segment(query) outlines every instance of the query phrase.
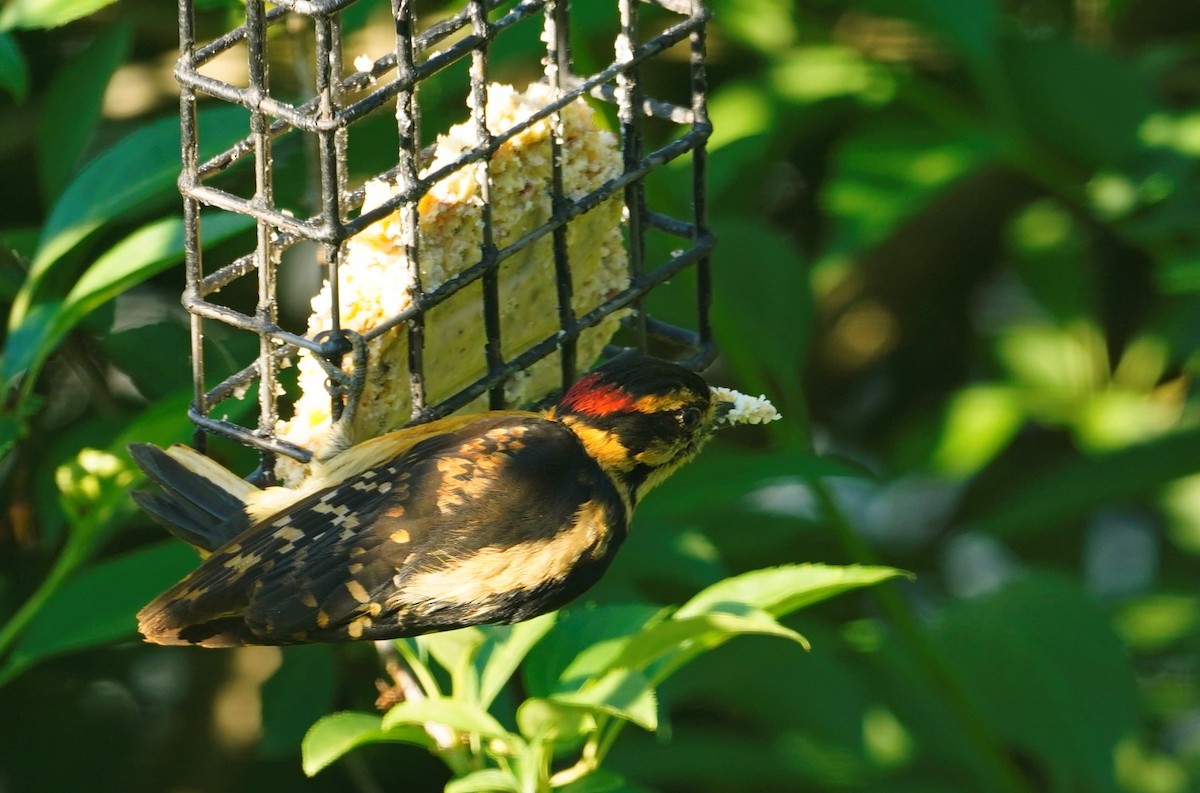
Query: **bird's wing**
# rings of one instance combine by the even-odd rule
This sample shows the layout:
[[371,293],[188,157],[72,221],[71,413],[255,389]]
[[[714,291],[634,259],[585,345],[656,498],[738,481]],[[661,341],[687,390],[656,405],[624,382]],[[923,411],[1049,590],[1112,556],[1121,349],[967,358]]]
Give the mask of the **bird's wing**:
[[539,414],[526,411],[491,411],[484,420],[479,414],[452,415],[441,419],[396,430],[354,445],[327,459],[313,462],[310,475],[299,488],[271,487],[250,493],[245,498],[245,512],[255,522],[264,522],[306,497],[328,489],[328,483],[340,482],[399,458],[420,443],[467,428],[479,421],[507,417],[536,421],[542,419]]
[[568,430],[554,422],[517,417],[493,417],[421,441],[404,454],[341,481],[340,485],[309,495],[220,548],[194,572],[138,614],[143,634],[155,642],[208,644],[279,643],[398,635],[446,626],[441,622],[463,619],[474,608],[486,622],[485,601],[532,581],[531,586],[565,571],[557,569],[602,540],[595,535],[609,516],[588,508],[603,478]]

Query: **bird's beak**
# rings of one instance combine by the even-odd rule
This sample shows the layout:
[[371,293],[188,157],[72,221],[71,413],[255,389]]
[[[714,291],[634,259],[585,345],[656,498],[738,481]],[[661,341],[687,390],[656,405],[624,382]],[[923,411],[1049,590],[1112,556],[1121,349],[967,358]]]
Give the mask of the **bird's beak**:
[[726,417],[734,407],[734,402],[726,400],[717,400],[715,408],[712,426],[714,429],[722,427],[727,425]]

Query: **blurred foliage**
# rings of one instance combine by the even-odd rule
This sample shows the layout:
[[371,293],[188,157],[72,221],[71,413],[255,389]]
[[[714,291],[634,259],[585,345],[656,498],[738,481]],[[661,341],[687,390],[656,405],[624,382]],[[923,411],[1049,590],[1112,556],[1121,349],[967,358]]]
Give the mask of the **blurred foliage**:
[[[786,421],[730,433],[648,500],[614,568],[582,604],[523,626],[470,630],[396,645],[433,698],[376,712],[374,679],[387,677],[370,645],[208,653],[134,643],[132,611],[194,562],[136,513],[124,495],[138,477],[123,452],[128,440],[167,443],[188,438],[187,319],[178,305],[182,251],[173,62],[175,13],[146,0],[9,0],[0,13],[0,289],[5,307],[0,426],[0,791],[128,791],[441,790],[538,789],[737,793],[791,791],[1183,793],[1200,790],[1200,426],[1195,381],[1200,358],[1200,8],[1193,0],[710,0],[708,217],[717,235],[713,320],[722,349],[713,380],[772,397]],[[575,0],[572,53],[581,74],[605,67],[617,27],[616,3]],[[897,566],[917,575],[818,604],[811,564]],[[354,127],[349,154],[357,181],[394,164],[395,128],[385,109]],[[523,83],[539,73],[538,20],[528,20],[492,46],[493,77]],[[464,118],[466,66],[452,67],[422,91],[424,137]],[[388,46],[387,4],[361,0],[344,15],[349,55]],[[653,209],[689,218],[690,161],[680,160],[650,176],[646,193]],[[687,53],[670,49],[641,69],[648,94],[686,102]],[[289,99],[304,97],[303,30],[295,47],[272,39],[272,88]],[[275,152],[280,204],[307,206],[305,152],[281,140]],[[225,262],[252,244],[245,222],[205,213],[206,257]],[[211,328],[205,351],[217,377],[253,353],[255,341]],[[214,152],[241,135],[243,111],[205,107],[200,145]],[[685,272],[647,301],[657,315],[688,324],[693,276]],[[237,3],[208,0],[196,20],[203,41],[236,24]],[[647,261],[664,261],[678,242],[651,232]],[[428,21],[460,4],[430,0],[417,6]],[[248,455],[218,446],[221,461],[246,471]],[[673,16],[642,7],[647,35]],[[300,288],[283,310],[303,318],[307,296]],[[237,172],[226,186],[244,192],[252,174]]]

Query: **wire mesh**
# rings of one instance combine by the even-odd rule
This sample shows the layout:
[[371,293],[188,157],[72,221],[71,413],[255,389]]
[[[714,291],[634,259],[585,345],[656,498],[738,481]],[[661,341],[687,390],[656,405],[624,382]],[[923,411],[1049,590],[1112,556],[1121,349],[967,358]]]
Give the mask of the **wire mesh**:
[[[644,350],[653,338],[685,349],[684,365],[702,369],[714,355],[708,316],[710,296],[709,255],[715,242],[706,225],[705,142],[711,132],[706,112],[705,26],[710,14],[700,0],[618,0],[620,27],[613,41],[613,61],[589,75],[576,75],[572,68],[570,3],[565,0],[465,0],[460,10],[419,30],[414,0],[389,0],[395,27],[395,49],[364,68],[343,69],[342,15],[350,6],[375,0],[245,0],[245,22],[198,47],[194,0],[179,0],[182,169],[178,187],[183,195],[187,268],[183,302],[191,317],[194,400],[188,415],[196,426],[195,445],[202,450],[210,433],[235,440],[262,451],[260,478],[271,480],[276,454],[307,462],[312,451],[276,436],[280,368],[300,350],[328,362],[331,414],[336,420],[362,380],[341,368],[344,357],[355,354],[354,373],[366,365],[361,345],[400,327],[406,335],[413,422],[442,417],[486,393],[491,408],[505,407],[505,380],[554,352],[560,355],[563,388],[576,377],[578,335],[612,314],[629,308],[632,345]],[[398,211],[413,299],[408,308],[390,316],[357,339],[342,326],[338,291],[346,241]],[[441,178],[474,166],[482,205],[482,239],[478,261],[431,288],[422,289],[418,203]],[[503,247],[495,242],[491,202],[491,159],[502,145],[545,119],[551,124],[550,218]],[[430,403],[426,387],[425,318],[428,311],[476,281],[481,284],[486,370],[476,381],[447,398]],[[629,286],[581,315],[575,315],[567,231],[570,222],[618,194],[624,200]],[[502,353],[499,287],[500,265],[549,235],[552,242],[559,331],[513,356]],[[541,16],[544,79],[555,99],[525,119],[502,130],[488,129],[487,110],[491,46],[517,24]],[[583,196],[569,197],[563,190],[564,107],[584,96],[616,108],[623,171]],[[463,59],[469,63],[471,117],[477,141],[452,162],[423,169],[418,96],[422,83]],[[321,246],[330,292],[330,327],[311,336],[290,332],[279,324],[279,262],[283,251],[303,241]],[[399,188],[389,200],[351,217],[364,203],[365,188],[347,185],[347,136],[353,124],[394,107],[398,145],[394,167],[372,177],[392,180]],[[314,137],[320,184],[319,208],[306,218],[276,204],[272,149],[286,136]],[[312,28],[313,95],[290,103],[272,92],[267,49],[297,20]],[[209,271],[202,257],[202,210],[235,213],[255,219],[255,249]],[[257,357],[210,388],[203,341],[209,321],[258,335]],[[686,154],[691,158],[691,213],[683,219],[649,209],[645,197],[645,177]],[[248,135],[203,161],[197,100],[206,97],[249,110]],[[694,329],[654,319],[646,310],[646,295],[688,266],[696,269]],[[688,54],[688,104],[648,96],[639,74],[649,60],[679,46]],[[201,71],[218,57],[243,48],[248,62],[248,80],[242,86]],[[243,426],[219,414],[220,405],[257,384],[257,426]],[[257,302],[252,313],[217,302],[213,295],[251,275],[257,279]],[[670,235],[678,243],[667,260],[651,268],[646,258],[646,233],[651,229]],[[253,195],[243,196],[221,184],[219,176],[249,159],[253,164]],[[675,16],[648,36],[639,27],[639,6],[655,6]],[[648,118],[677,127],[662,146],[648,147],[643,127]]]

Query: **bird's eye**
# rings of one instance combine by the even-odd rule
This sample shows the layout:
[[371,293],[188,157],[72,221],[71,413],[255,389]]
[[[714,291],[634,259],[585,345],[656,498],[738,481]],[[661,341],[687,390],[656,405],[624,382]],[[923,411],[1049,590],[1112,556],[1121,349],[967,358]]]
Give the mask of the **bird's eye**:
[[703,415],[702,411],[696,407],[687,407],[676,412],[676,418],[681,428],[687,431],[693,431],[699,424]]

